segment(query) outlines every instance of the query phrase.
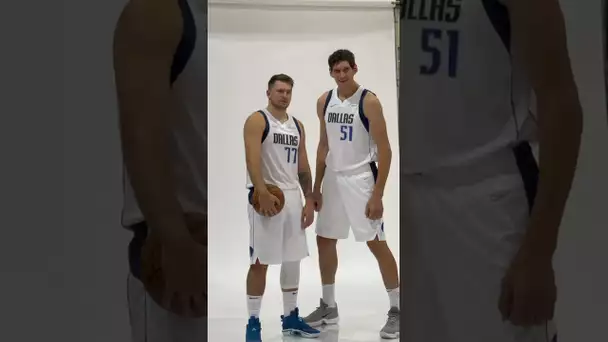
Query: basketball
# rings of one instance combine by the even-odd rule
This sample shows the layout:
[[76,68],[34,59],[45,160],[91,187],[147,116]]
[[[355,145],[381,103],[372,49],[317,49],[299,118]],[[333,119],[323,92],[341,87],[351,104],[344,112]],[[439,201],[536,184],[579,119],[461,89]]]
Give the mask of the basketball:
[[[283,208],[285,203],[285,199],[284,195],[282,191],[278,186],[271,184],[266,184],[266,186],[269,192],[273,195],[277,197],[280,203],[279,204],[276,208],[277,208],[277,215]],[[259,199],[257,192],[254,192],[252,200],[252,205],[255,211],[261,214],[260,212],[260,208]]]
[[[146,290],[150,296],[158,305],[171,312],[178,313],[172,308],[168,308],[164,306],[163,300],[163,296],[165,288],[165,280],[162,267],[162,246],[160,241],[157,236],[151,234],[146,237],[145,243],[142,248],[141,259],[142,268],[141,275],[141,280]],[[185,218],[188,229],[194,240],[204,246],[207,246],[207,216],[198,214],[186,214]],[[200,318],[207,315],[206,310],[207,303],[205,303],[205,312],[200,314]],[[206,276],[207,270],[201,270]]]

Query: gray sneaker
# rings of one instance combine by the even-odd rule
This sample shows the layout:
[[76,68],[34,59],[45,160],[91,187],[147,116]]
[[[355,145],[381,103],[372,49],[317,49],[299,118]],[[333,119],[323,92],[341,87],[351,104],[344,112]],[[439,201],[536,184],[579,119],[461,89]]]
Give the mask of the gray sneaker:
[[311,314],[304,318],[304,321],[312,327],[316,327],[325,324],[336,324],[339,322],[339,318],[337,305],[334,307],[329,307],[321,298],[319,307],[313,312]]
[[399,338],[400,328],[400,310],[396,307],[392,307],[389,311],[387,321],[383,328],[381,329],[380,334],[381,338],[386,339],[395,339]]

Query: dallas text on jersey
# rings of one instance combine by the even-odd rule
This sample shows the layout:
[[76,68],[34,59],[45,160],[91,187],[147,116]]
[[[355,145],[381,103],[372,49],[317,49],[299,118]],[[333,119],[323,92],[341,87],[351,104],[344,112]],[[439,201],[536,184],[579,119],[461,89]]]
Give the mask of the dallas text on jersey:
[[353,124],[354,120],[354,114],[341,113],[337,113],[329,112],[328,114],[327,121],[328,123],[349,124]]
[[458,21],[460,17],[462,4],[462,0],[404,0],[402,6],[403,13],[402,18],[409,20],[442,22],[453,23]]
[[274,133],[273,136],[273,143],[276,144],[291,146],[298,146],[298,137],[294,135],[287,134],[281,133]]

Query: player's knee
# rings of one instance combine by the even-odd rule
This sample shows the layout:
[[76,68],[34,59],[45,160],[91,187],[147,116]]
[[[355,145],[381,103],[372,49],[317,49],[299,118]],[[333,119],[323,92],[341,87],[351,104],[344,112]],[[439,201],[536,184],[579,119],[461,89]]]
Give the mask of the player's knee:
[[386,242],[387,241],[381,241],[377,235],[374,240],[367,241],[367,244],[370,250],[373,254],[378,254],[388,250],[388,246]]
[[295,262],[286,262],[281,265],[280,279],[281,289],[294,289],[298,288],[300,279],[300,260]]
[[264,274],[267,272],[268,266],[260,263],[258,259],[255,264],[250,265],[250,271],[257,274]]
[[320,251],[321,250],[328,250],[335,249],[337,244],[337,240],[335,239],[331,239],[327,238],[317,235],[316,240],[317,238],[317,245]]

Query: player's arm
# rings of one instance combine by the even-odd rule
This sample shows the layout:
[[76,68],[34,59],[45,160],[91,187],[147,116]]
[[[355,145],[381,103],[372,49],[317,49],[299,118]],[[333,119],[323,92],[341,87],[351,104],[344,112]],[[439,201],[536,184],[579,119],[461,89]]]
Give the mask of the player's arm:
[[312,193],[313,187],[312,179],[311,170],[307,154],[306,143],[306,135],[304,125],[298,120],[301,132],[300,134],[299,151],[298,174],[300,185],[304,194],[305,198],[309,198]]
[[265,120],[261,113],[255,112],[249,116],[244,125],[244,138],[246,161],[247,168],[249,175],[254,187],[259,194],[268,191],[262,174],[261,162],[262,140],[266,124]]
[[326,91],[322,96],[318,98],[316,106],[317,108],[317,115],[319,119],[320,125],[320,129],[319,133],[320,137],[317,149],[315,178],[313,191],[317,193],[321,191],[321,187],[326,167],[326,158],[329,151],[328,141],[325,121],[324,114],[324,110],[325,102],[328,94]]
[[513,56],[524,62],[536,95],[537,103],[540,146],[539,181],[530,227],[527,232],[524,246],[528,246],[534,253],[551,259],[556,248],[558,231],[577,165],[582,129],[582,111],[568,53],[564,18],[558,0],[510,0],[506,2],[511,16],[513,49],[521,54]]
[[368,93],[365,97],[363,103],[364,112],[369,121],[370,133],[376,144],[378,149],[378,174],[374,190],[372,195],[382,198],[389,173],[392,157],[392,152],[387,132],[385,118],[384,118],[382,106],[379,100],[374,94]]
[[170,241],[188,236],[182,209],[176,196],[169,151],[170,122],[175,111],[172,101],[170,82],[170,73],[173,56],[182,34],[182,23],[181,14],[177,2],[157,0],[131,0],[126,6],[121,14],[114,33],[113,52],[115,79],[117,93],[122,149],[125,166],[135,193],[136,199],[150,229],[159,234],[164,241]]

